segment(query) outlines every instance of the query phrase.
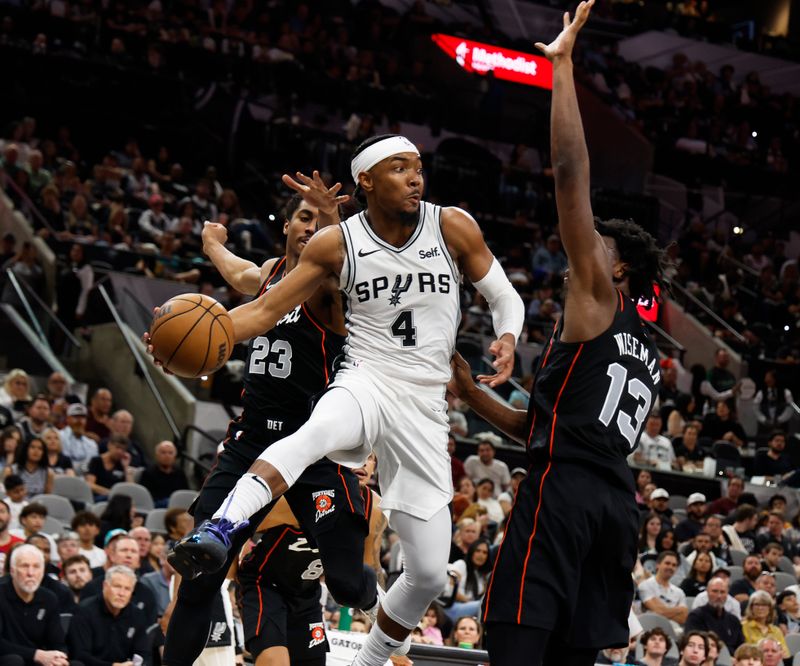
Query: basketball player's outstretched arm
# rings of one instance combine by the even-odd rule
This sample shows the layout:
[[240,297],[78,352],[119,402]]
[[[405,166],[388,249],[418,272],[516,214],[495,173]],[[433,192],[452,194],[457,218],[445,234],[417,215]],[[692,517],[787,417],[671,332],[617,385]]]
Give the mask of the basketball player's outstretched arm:
[[497,374],[479,376],[480,381],[494,387],[506,382],[513,372],[515,346],[524,322],[524,304],[487,246],[477,222],[466,212],[458,208],[450,207],[442,210],[442,232],[450,254],[476,288],[486,299],[492,315],[494,331],[497,338],[489,347],[489,351],[495,358],[493,365]]
[[338,182],[329,189],[322,179],[318,171],[314,170],[311,177],[307,176],[301,172],[296,172],[296,179],[285,173],[282,177],[282,183],[299,193],[307,203],[318,208],[319,214],[318,229],[340,223],[339,206],[350,200],[350,195],[337,195],[343,185]]
[[323,229],[314,235],[301,254],[297,266],[283,278],[277,285],[261,296],[230,311],[234,327],[235,342],[245,341],[273,328],[284,315],[311,297],[328,277],[339,274],[343,265],[344,249],[341,229],[337,225]]
[[476,385],[472,377],[470,366],[457,351],[452,358],[451,363],[452,376],[447,388],[449,392],[462,400],[483,419],[497,428],[513,439],[524,444],[527,436],[527,411],[515,409],[495,399],[488,393]]
[[237,256],[225,247],[227,240],[227,228],[220,223],[205,222],[202,232],[203,251],[209,258],[227,283],[242,294],[251,295],[256,295],[263,280],[262,273],[274,263],[274,259],[269,260],[261,267],[250,261]]
[[[551,108],[551,148],[560,234],[568,259],[570,285],[566,295],[564,337],[570,341],[590,339],[604,330],[610,323],[615,306],[611,262],[607,247],[595,229],[590,199],[590,172],[589,159],[574,82],[572,52],[578,33],[588,19],[594,0],[580,3],[572,21],[567,11],[564,15],[564,29],[550,45],[539,43],[535,44],[553,64],[553,90]],[[578,316],[569,316],[574,307]]]

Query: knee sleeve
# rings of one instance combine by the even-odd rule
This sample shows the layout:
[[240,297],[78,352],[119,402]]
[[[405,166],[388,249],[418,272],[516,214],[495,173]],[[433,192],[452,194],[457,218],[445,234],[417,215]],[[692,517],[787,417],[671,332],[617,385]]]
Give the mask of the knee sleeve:
[[365,533],[361,519],[349,513],[342,513],[333,528],[315,537],[325,573],[326,584],[331,594],[339,604],[361,609],[372,607],[376,598],[376,575],[372,568],[363,564]]

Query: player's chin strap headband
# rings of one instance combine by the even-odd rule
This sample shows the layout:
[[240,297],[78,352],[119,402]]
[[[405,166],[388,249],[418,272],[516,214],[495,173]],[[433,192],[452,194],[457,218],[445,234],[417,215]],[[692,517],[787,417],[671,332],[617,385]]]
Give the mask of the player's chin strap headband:
[[359,173],[367,171],[384,159],[400,153],[413,153],[419,156],[419,152],[414,144],[408,138],[401,136],[393,136],[374,143],[366,148],[353,158],[351,162],[351,172],[354,182],[358,184],[358,177]]

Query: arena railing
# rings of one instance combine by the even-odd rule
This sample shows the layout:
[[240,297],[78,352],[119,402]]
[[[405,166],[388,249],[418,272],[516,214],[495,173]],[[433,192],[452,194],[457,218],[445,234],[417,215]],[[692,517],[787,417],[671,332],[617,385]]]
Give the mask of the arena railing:
[[733,328],[729,324],[710,308],[693,294],[684,286],[673,279],[669,281],[670,288],[675,289],[687,300],[689,301],[706,315],[720,326],[725,329],[739,342],[745,344],[747,339]]
[[466,665],[484,665],[489,663],[489,654],[484,650],[479,650],[419,644],[413,644],[408,654],[416,666],[431,666],[439,664]]

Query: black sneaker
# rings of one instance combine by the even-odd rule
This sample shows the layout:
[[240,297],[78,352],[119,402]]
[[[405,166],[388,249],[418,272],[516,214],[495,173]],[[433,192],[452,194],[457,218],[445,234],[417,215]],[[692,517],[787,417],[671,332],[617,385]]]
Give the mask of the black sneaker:
[[168,555],[168,561],[175,570],[183,577],[189,579],[195,578],[202,574],[214,573],[224,566],[227,560],[232,538],[238,531],[248,526],[250,522],[246,520],[235,524],[223,517],[205,521],[177,543]]

